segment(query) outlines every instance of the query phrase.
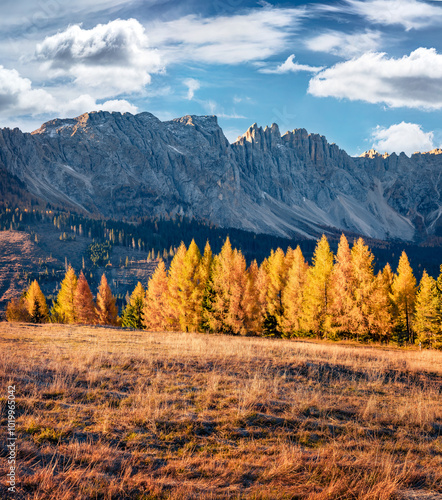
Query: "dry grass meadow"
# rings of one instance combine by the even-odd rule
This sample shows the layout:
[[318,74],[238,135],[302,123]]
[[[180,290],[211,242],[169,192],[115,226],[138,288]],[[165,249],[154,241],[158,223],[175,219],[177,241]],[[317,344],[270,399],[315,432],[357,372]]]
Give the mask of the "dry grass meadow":
[[0,497],[7,498],[6,463],[7,385],[16,385],[17,410],[18,490],[12,498],[69,500],[74,499],[213,499],[230,498],[277,499],[442,499],[442,352],[297,341],[170,333],[151,333],[94,327],[0,323],[0,374],[2,391]]

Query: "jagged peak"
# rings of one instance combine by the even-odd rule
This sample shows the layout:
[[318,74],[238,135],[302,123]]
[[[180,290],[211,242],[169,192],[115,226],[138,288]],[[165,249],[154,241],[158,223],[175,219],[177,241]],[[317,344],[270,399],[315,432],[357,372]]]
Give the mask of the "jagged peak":
[[281,135],[279,127],[275,122],[270,126],[265,126],[264,129],[255,122],[249,127],[245,133],[241,135],[237,138],[236,142],[246,141],[247,142],[254,142],[261,136],[267,137],[271,136],[273,139],[280,139]]
[[264,132],[269,131],[270,131],[275,134],[276,133],[280,135],[281,135],[280,133],[279,126],[275,123],[271,123],[273,124],[269,127],[270,126],[265,126],[264,131]]
[[427,152],[421,153],[422,154],[438,155],[442,154],[442,148],[436,148],[432,150]]
[[[58,130],[65,128],[78,126],[83,127],[90,123],[98,122],[100,123],[112,116],[117,117],[133,117],[132,113],[126,112],[123,113],[117,112],[100,111],[92,111],[84,113],[74,118],[57,118],[46,122],[41,125],[41,127],[31,132],[32,135],[45,134],[47,133],[52,134]],[[151,113],[140,113],[139,116]]]
[[183,123],[187,125],[205,125],[218,126],[218,119],[216,115],[185,115],[185,116],[171,120],[169,123]]
[[384,159],[390,156],[386,151],[384,154],[380,154],[378,151],[373,148],[369,149],[371,150],[366,151],[359,156],[359,157],[364,158],[368,158],[372,159],[380,157],[384,158]]

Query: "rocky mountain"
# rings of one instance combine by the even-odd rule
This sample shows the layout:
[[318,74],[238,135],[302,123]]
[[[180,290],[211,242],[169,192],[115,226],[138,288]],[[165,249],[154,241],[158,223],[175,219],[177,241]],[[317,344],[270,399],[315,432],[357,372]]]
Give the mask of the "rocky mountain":
[[362,157],[354,158],[321,136],[299,129],[281,135],[277,125],[262,129],[255,124],[232,145],[225,137],[214,116],[188,116],[163,123],[150,113],[133,114],[125,113],[91,112],[74,119],[58,119],[48,122],[31,134],[9,129],[0,130],[0,167],[19,178],[31,194],[55,204],[64,204],[82,211],[117,218],[145,215],[186,215],[208,220],[222,226],[284,236],[315,237],[323,232],[344,230],[379,239],[419,240],[430,234],[442,234],[441,212],[442,156],[435,151],[425,154],[414,154],[410,159],[404,154],[381,155],[372,151]]

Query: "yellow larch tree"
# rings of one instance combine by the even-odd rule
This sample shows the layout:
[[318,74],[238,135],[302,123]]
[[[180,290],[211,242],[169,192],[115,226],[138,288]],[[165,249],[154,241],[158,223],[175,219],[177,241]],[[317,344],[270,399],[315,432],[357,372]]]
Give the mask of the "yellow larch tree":
[[203,314],[206,295],[208,293],[208,289],[211,272],[213,257],[212,251],[209,242],[207,241],[205,246],[203,255],[200,260],[195,275],[194,288],[191,297],[191,303],[193,304],[192,311],[191,322],[197,331],[204,331],[204,323]]
[[403,251],[400,258],[396,274],[395,274],[392,286],[393,309],[396,335],[399,341],[405,340],[412,343],[414,342],[413,325],[413,317],[415,308],[416,286],[416,281],[406,253]]
[[45,297],[40,288],[38,283],[35,279],[30,285],[25,295],[25,301],[26,307],[30,317],[30,321],[33,323],[46,323],[49,318],[49,312]]
[[303,303],[302,322],[303,330],[326,337],[330,329],[330,280],[333,267],[333,254],[330,249],[328,241],[324,234],[317,244],[314,252],[312,266],[308,269],[306,282],[304,287],[303,296]]
[[200,313],[202,306],[201,300],[203,295],[199,293],[201,285],[202,289],[206,284],[200,284],[199,277],[199,267],[202,257],[199,248],[193,239],[187,250],[184,258],[181,272],[178,283],[180,288],[177,292],[177,305],[179,309],[179,320],[181,330],[195,332],[198,330]]
[[175,331],[180,330],[184,321],[182,316],[184,312],[183,309],[182,293],[184,271],[184,263],[187,251],[186,245],[182,241],[170,265],[168,272],[168,289],[166,309],[167,316],[169,323],[168,329]]
[[261,309],[259,301],[259,291],[260,287],[259,276],[260,278],[258,263],[254,260],[247,271],[247,280],[243,298],[245,315],[244,324],[245,322],[245,333],[250,333],[256,335],[262,334],[263,321],[262,320]]
[[377,340],[381,342],[387,342],[391,340],[393,328],[392,303],[392,293],[393,273],[389,264],[387,264],[383,270],[378,273],[375,279],[375,283],[373,293],[371,299],[371,306],[372,310],[370,328],[374,340]]
[[350,327],[351,331],[358,341],[360,337],[364,337],[370,336],[370,328],[372,320],[372,296],[374,289],[375,281],[373,267],[374,256],[362,238],[358,238],[358,240],[354,243],[351,251],[352,265],[352,271],[354,282],[353,304],[350,313],[351,324]]
[[348,241],[344,234],[342,234],[340,240],[335,258],[335,262],[332,273],[330,288],[330,300],[331,330],[336,339],[351,335],[352,326],[351,314],[354,304],[355,278],[354,279],[352,256]]
[[77,284],[77,278],[74,270],[71,265],[69,265],[59,291],[56,301],[51,310],[51,320],[54,322],[71,324],[75,322],[75,314],[74,297]]
[[302,328],[301,320],[302,310],[302,305],[303,289],[306,281],[308,269],[308,265],[304,258],[300,247],[298,246],[292,253],[291,263],[288,269],[286,285],[282,293],[282,303],[283,309],[282,328],[283,336],[290,338],[301,332]]
[[435,279],[428,275],[426,271],[424,270],[416,297],[415,305],[414,328],[417,336],[417,340],[422,343],[431,346],[442,341],[442,332],[441,311],[439,305],[439,300],[437,287]]
[[275,251],[272,250],[270,256],[262,263],[262,268],[266,275],[265,283],[266,287],[262,292],[264,295],[264,302],[265,306],[263,323],[264,335],[271,336],[280,336],[282,332],[283,312],[282,294],[286,283],[286,261],[283,249],[279,248]]
[[154,272],[149,281],[144,302],[143,313],[143,322],[146,329],[152,331],[160,331],[167,330],[170,326],[167,315],[168,281],[167,273],[164,261],[160,260],[157,267]]

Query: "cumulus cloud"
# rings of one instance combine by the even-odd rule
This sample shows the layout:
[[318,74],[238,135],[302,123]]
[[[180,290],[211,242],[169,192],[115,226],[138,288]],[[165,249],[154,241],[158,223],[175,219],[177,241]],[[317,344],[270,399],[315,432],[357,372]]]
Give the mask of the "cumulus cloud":
[[94,110],[99,110],[112,112],[129,113],[134,114],[138,113],[138,107],[123,99],[118,100],[108,100],[103,103],[95,105]]
[[373,147],[378,151],[391,153],[395,152],[398,154],[402,151],[409,156],[415,152],[425,152],[434,148],[434,132],[424,132],[419,124],[402,122],[401,123],[392,125],[388,128],[377,126],[372,133]]
[[390,58],[384,53],[368,53],[356,58],[338,64],[319,73],[310,80],[308,92],[314,96],[344,98],[352,100],[360,100],[372,103],[384,103],[391,107],[401,107],[418,108],[431,110],[442,108],[442,54],[438,54],[435,49],[419,48],[410,54],[398,59]]
[[347,4],[343,9],[345,13],[352,13],[363,16],[371,22],[376,24],[389,25],[402,25],[406,30],[415,29],[421,29],[431,25],[439,25],[442,21],[442,8],[433,4],[416,0],[347,0]]
[[99,104],[95,98],[88,94],[84,94],[72,99],[56,96],[43,89],[34,89],[31,80],[24,78],[14,69],[7,69],[0,65],[0,115],[1,119],[10,121],[10,117],[14,120],[19,116],[35,116],[53,114],[64,117],[71,116],[77,116],[85,112],[94,110],[115,111],[137,113],[137,107],[133,105],[126,100],[109,100]]
[[315,73],[321,71],[324,67],[315,67],[294,62],[295,55],[293,54],[288,57],[286,61],[278,66],[274,69],[268,68],[263,68],[258,70],[259,72],[269,74],[282,74],[292,72],[296,73],[297,72],[311,72]]
[[189,78],[183,81],[184,85],[188,88],[187,99],[191,101],[194,97],[195,91],[196,91],[200,88],[200,84],[199,81],[192,78]]
[[252,10],[244,14],[203,18],[193,15],[186,16],[176,20],[152,26],[149,32],[150,37],[155,46],[161,46],[169,61],[195,61],[218,64],[238,64],[246,62],[262,60],[283,50],[288,46],[291,34],[295,31],[301,18],[305,15],[302,10],[282,8],[277,9],[266,6],[265,8]]
[[110,96],[142,90],[151,80],[151,74],[161,72],[163,68],[161,57],[158,51],[149,47],[148,38],[142,25],[135,19],[122,20],[118,19],[105,25],[100,24],[89,30],[84,29],[79,25],[74,25],[62,32],[46,38],[36,49],[36,59],[43,62],[43,68],[53,77],[67,76],[73,78],[77,86],[83,89],[100,89],[101,97]]
[[85,94],[66,102],[59,103],[56,111],[63,117],[74,117],[90,111],[117,111],[122,113],[127,112],[134,114],[138,113],[138,108],[130,103],[126,100],[109,100],[99,104],[96,101],[92,96]]
[[54,108],[55,100],[52,95],[42,89],[33,89],[31,80],[21,77],[19,73],[14,69],[7,69],[0,65],[0,113],[2,116],[11,113],[18,115],[27,114],[33,115],[48,112]]
[[367,30],[362,33],[355,33],[351,34],[330,30],[310,39],[305,42],[306,47],[312,51],[323,52],[347,58],[358,56],[366,52],[378,50],[381,44],[382,38],[381,32],[377,31]]

